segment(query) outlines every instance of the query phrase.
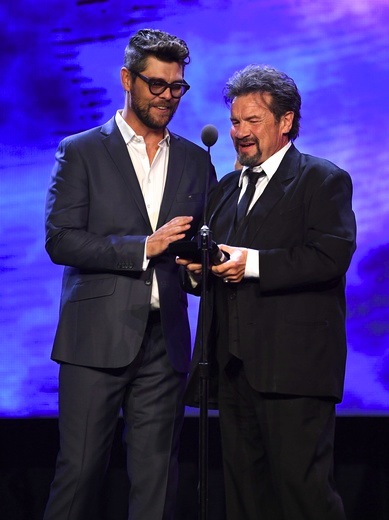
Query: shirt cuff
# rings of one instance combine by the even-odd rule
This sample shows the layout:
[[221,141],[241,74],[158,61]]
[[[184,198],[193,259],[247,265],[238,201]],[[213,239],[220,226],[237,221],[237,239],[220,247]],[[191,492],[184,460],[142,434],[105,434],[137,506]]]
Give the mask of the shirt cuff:
[[260,276],[259,265],[259,250],[247,249],[247,257],[245,271],[244,278],[259,278]]
[[196,275],[187,271],[188,278],[190,282],[193,289],[195,289],[199,284],[201,279],[201,275]]
[[142,269],[144,271],[146,271],[147,268],[149,263],[150,259],[147,258],[146,254],[147,246],[147,242],[149,238],[149,236],[147,236],[145,242],[143,258]]

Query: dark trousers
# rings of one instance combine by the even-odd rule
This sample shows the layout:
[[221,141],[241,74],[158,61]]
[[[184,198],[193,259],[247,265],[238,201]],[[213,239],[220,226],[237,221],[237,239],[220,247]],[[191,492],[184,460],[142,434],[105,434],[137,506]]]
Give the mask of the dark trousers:
[[220,375],[219,399],[225,481],[227,520],[345,520],[342,502],[335,490],[333,475],[333,452],[335,417],[335,404],[329,400],[317,398],[262,394],[254,390],[247,381],[241,360],[234,360]]
[[134,520],[173,520],[178,476],[178,460],[179,436],[183,422],[184,410],[182,399],[186,376],[173,370],[167,356],[158,312],[152,312],[141,349],[138,356],[130,366],[119,369],[99,369],[63,364],[60,368],[59,409],[60,451],[58,455],[55,475],[43,520],[84,520],[95,518],[93,508],[98,496],[108,464],[118,417],[122,409],[125,425],[124,441],[127,449],[127,466],[130,483],[129,502],[129,519]]

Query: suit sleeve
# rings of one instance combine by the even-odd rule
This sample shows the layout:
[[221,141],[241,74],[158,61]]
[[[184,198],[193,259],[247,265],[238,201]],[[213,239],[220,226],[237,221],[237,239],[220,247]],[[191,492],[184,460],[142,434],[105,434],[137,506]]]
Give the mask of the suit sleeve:
[[290,246],[259,250],[259,260],[261,292],[274,291],[304,290],[308,288],[317,289],[324,285],[337,281],[344,276],[350,264],[352,256],[355,250],[356,227],[354,214],[352,210],[352,185],[350,177],[347,172],[337,169],[328,174],[299,209],[299,228],[295,237],[295,243]]
[[146,236],[129,236],[121,232],[114,234],[100,235],[89,230],[89,217],[91,209],[90,183],[89,174],[84,158],[73,140],[66,139],[60,143],[56,155],[56,161],[53,171],[46,201],[46,249],[51,259],[54,263],[90,270],[127,270],[141,271],[142,265]]

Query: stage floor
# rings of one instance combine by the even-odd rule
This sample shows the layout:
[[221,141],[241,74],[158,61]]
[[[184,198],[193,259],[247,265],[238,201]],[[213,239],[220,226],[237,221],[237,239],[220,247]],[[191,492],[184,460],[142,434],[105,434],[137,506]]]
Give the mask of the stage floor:
[[[0,419],[0,444],[1,448],[0,469],[0,518],[6,520],[41,520],[53,474],[55,460],[58,448],[57,419]],[[339,417],[337,421],[335,456],[335,474],[339,491],[344,501],[348,520],[389,520],[389,417]],[[185,419],[180,452],[180,476],[177,520],[198,520],[198,439],[199,421],[197,416],[189,416]],[[125,469],[125,454],[121,441],[122,423],[121,419],[118,424],[111,460],[96,520],[127,520],[127,498],[128,482]],[[208,466],[209,492],[209,520],[225,520],[223,480],[221,465],[218,416],[210,416],[209,421],[209,462]]]

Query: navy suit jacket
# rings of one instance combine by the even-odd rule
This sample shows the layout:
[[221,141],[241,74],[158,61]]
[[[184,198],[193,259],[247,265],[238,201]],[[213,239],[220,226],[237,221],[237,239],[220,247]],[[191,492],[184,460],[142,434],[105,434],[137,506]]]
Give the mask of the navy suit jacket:
[[[301,153],[292,145],[284,157],[279,167],[237,233],[231,232],[236,204],[240,171],[232,172],[221,179],[209,202],[209,224],[215,242],[250,248],[258,251],[260,278],[245,279],[240,283],[222,284],[214,275],[209,278],[206,316],[208,320],[204,342],[207,347],[215,377],[215,352],[221,336],[226,343],[220,351],[232,350],[234,341],[238,344],[247,378],[253,388],[260,392],[329,397],[338,401],[342,399],[346,354],[345,314],[345,275],[355,249],[356,230],[354,214],[352,210],[352,184],[349,174],[328,161]],[[188,404],[196,405],[198,401],[198,363],[201,357],[201,330],[199,326],[187,395]],[[217,404],[216,383],[211,377],[210,392],[210,406]],[[219,321],[214,320],[215,298],[219,303]]]
[[[142,342],[150,308],[152,276],[155,269],[159,290],[161,318],[168,354],[173,367],[182,373],[188,370],[190,355],[190,332],[187,314],[187,296],[180,286],[174,257],[166,253],[151,260],[147,271],[142,271],[145,240],[152,232],[142,193],[125,143],[113,118],[102,126],[64,139],[59,145],[46,205],[46,249],[54,263],[65,265],[63,280],[59,321],[52,353],[53,360],[95,367],[119,367],[127,365],[135,358]],[[210,175],[210,185],[216,184],[216,177],[207,152],[184,138],[171,134],[169,161],[165,188],[157,228],[176,216],[191,215],[194,219],[188,238],[196,231],[201,221],[207,175]]]

